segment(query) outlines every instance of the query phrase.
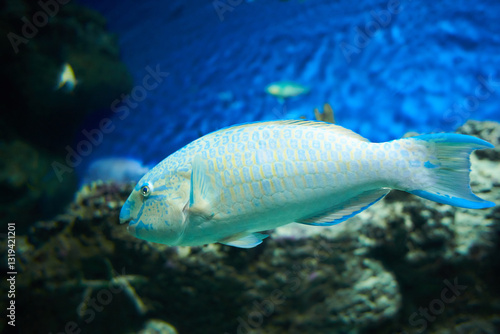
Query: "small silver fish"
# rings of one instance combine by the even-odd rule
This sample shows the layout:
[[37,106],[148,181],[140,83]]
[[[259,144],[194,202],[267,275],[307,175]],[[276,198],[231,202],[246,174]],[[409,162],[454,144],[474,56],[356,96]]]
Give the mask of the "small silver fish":
[[373,143],[353,132],[337,125],[308,121],[274,121],[234,126],[214,132],[198,139],[163,160],[140,180],[121,210],[120,223],[128,223],[128,231],[137,238],[169,245],[192,246],[218,242],[236,247],[249,248],[260,244],[267,235],[260,233],[292,222],[324,226],[340,223],[357,214],[384,197],[392,189],[399,189],[441,203],[462,207],[480,209],[496,205],[474,195],[469,188],[470,154],[473,150],[493,147],[490,143],[471,136],[455,134],[433,134],[401,139],[383,143]]

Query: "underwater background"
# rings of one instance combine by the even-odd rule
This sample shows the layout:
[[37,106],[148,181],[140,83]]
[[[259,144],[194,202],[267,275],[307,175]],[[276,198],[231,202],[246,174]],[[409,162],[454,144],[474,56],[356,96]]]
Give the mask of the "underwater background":
[[[7,0],[0,2],[2,40],[0,48],[4,86],[0,93],[0,195],[1,247],[7,248],[7,223],[16,224],[16,328],[19,333],[479,333],[500,333],[500,291],[499,287],[500,215],[499,209],[469,210],[437,204],[398,192],[349,221],[331,228],[277,229],[264,245],[247,251],[220,245],[200,247],[168,247],[134,239],[118,222],[118,212],[137,181],[149,168],[199,136],[237,123],[285,119],[315,119],[326,102],[332,107],[336,123],[376,142],[399,138],[408,133],[457,132],[477,136],[495,144],[495,149],[474,153],[471,188],[481,197],[500,203],[500,19],[500,2],[389,0],[385,1],[239,0],[145,1]],[[1,263],[3,282],[9,277],[6,252]],[[11,330],[8,316],[0,319],[0,332]],[[0,293],[7,297],[10,285],[4,284]],[[4,311],[12,297],[0,302]]]
[[[156,163],[174,151],[203,134],[237,123],[300,117],[313,118],[313,109],[327,102],[333,106],[338,122],[375,142],[398,138],[408,131],[425,132],[453,131],[468,119],[499,120],[499,93],[483,99],[475,96],[477,88],[490,78],[498,84],[500,48],[500,21],[497,16],[500,11],[500,2],[483,1],[472,4],[467,1],[364,1],[353,3],[345,1],[234,1],[235,6],[225,2],[202,1],[138,2],[129,0],[117,2],[103,1],[84,1],[105,15],[110,31],[118,33],[122,58],[138,86],[147,73],[145,68],[158,66],[170,75],[139,103],[95,152],[94,156],[121,155],[125,152],[148,163]],[[290,80],[311,88],[309,94],[289,99],[283,104],[265,92],[266,85],[280,80]]]

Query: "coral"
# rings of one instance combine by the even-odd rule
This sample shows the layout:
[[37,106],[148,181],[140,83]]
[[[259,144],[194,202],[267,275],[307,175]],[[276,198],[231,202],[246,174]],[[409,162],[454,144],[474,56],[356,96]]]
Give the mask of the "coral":
[[321,112],[316,108],[314,109],[314,113],[316,120],[327,122],[335,124],[334,112],[330,104],[326,103],[325,103],[323,107],[323,112]]
[[459,128],[457,130],[458,133],[468,134],[482,138],[487,138],[488,141],[495,145],[495,149],[480,151],[476,152],[476,157],[480,159],[484,159],[492,161],[500,161],[500,128],[498,127],[496,122],[489,122],[487,121],[483,122],[470,120]]
[[139,333],[140,334],[177,334],[176,330],[173,326],[166,322],[158,319],[152,319],[148,321],[147,322],[145,326]]

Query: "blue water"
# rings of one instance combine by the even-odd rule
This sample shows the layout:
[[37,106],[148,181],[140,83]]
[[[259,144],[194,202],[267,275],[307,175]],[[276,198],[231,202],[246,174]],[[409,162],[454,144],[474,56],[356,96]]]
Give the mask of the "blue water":
[[[267,1],[231,1],[230,9],[218,16],[212,1],[140,1],[130,0],[110,1],[88,0],[80,2],[100,11],[108,20],[110,30],[119,34],[123,60],[130,70],[138,87],[142,86],[148,67],[170,73],[156,88],[149,90],[145,99],[138,95],[137,104],[124,119],[124,109],[115,114],[113,121],[116,127],[93,152],[92,159],[113,155],[137,158],[148,164],[154,164],[202,134],[236,123],[299,117],[314,118],[313,109],[328,101],[333,106],[337,123],[353,130],[373,141],[383,141],[400,137],[406,132],[452,131],[470,118],[500,120],[500,19],[500,1],[401,1],[398,6],[388,9],[395,1]],[[292,80],[311,88],[309,95],[287,99],[284,104],[264,92],[265,85],[277,80]]]

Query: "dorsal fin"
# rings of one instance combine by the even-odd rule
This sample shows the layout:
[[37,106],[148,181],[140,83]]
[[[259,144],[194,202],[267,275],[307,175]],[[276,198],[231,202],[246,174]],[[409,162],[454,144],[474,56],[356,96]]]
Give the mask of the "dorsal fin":
[[227,127],[219,130],[213,133],[230,129],[235,130],[242,128],[258,125],[295,125],[307,127],[319,128],[335,132],[336,134],[343,135],[356,139],[367,142],[369,142],[369,140],[354,132],[353,131],[338,125],[333,124],[320,121],[291,120],[280,120],[276,121],[267,121],[247,123],[242,124],[234,126]]

